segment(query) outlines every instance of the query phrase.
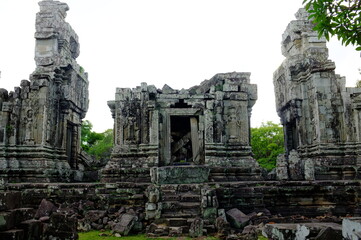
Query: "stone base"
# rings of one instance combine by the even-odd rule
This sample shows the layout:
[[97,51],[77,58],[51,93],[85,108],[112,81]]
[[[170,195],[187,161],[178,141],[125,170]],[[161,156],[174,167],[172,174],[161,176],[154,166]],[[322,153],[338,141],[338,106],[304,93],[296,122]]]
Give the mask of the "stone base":
[[225,182],[246,181],[253,181],[262,180],[261,172],[261,168],[259,167],[250,168],[240,167],[211,167],[210,169],[210,173],[209,180],[212,182]]
[[182,184],[201,183],[208,182],[209,171],[210,171],[208,167],[199,165],[200,166],[175,166],[155,167],[151,169],[151,179],[152,183],[157,184]]
[[146,183],[150,183],[151,181],[150,172],[150,168],[105,168],[101,170],[100,174],[101,182],[107,183],[107,182],[111,183],[120,182],[131,182]]
[[67,160],[64,150],[54,149],[50,147],[38,146],[0,146],[0,178],[6,179],[9,182],[70,182],[73,178],[73,172]]

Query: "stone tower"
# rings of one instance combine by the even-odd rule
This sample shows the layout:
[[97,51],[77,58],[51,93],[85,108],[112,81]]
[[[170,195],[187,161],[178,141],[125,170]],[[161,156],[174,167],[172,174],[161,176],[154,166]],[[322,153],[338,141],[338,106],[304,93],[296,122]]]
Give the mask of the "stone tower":
[[111,109],[114,120],[114,128],[115,144],[111,160],[103,171],[103,181],[116,181],[134,179],[134,181],[149,181],[151,167],[153,180],[162,182],[161,177],[167,175],[170,182],[177,183],[208,181],[208,176],[212,181],[256,179],[260,178],[258,165],[252,157],[250,142],[250,119],[252,107],[257,99],[257,90],[256,85],[250,83],[250,73],[231,72],[233,73],[216,74],[213,78],[187,90],[175,90],[166,85],[161,89],[156,89],[153,85],[149,86],[145,83],[135,89],[119,88],[116,91],[115,101],[109,101],[108,104]]
[[285,161],[287,164],[279,163],[284,167],[288,165],[288,177],[294,180],[301,179],[347,179],[360,178],[360,148],[361,136],[360,113],[361,88],[345,88],[345,78],[335,74],[335,63],[328,59],[328,51],[325,38],[318,39],[318,33],[313,30],[314,25],[308,18],[308,14],[304,9],[300,9],[296,15],[297,19],[290,23],[283,35],[282,44],[282,52],[286,59],[274,74],[274,81],[277,111],[284,128],[286,153],[285,159],[279,158],[280,162]]
[[76,59],[79,55],[79,47],[78,36],[65,20],[66,13],[69,9],[67,4],[57,1],[45,0],[39,2],[40,10],[36,16],[35,51],[36,70],[30,75],[30,81],[22,80],[20,86],[9,92],[4,89],[0,89],[0,177],[6,178],[10,181],[26,181],[41,182],[69,180],[72,170],[76,170],[79,162],[83,158],[80,148],[80,134],[81,120],[85,117],[88,107],[88,78],[82,67],[77,64]]

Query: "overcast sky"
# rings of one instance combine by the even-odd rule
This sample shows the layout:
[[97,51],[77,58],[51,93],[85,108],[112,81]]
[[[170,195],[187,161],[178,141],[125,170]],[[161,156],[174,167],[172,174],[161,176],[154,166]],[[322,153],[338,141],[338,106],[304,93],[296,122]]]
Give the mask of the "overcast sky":
[[[165,83],[175,89],[188,88],[212,77],[217,73],[237,71],[242,72],[251,72],[251,83],[258,84],[258,99],[252,111],[252,126],[255,127],[266,121],[280,122],[275,109],[273,83],[273,73],[283,61],[280,44],[284,30],[302,4],[302,0],[260,0],[254,1],[234,0],[79,0],[65,0],[70,8],[67,19],[79,36],[80,46],[80,55],[77,62],[89,73],[90,107],[86,118],[93,123],[95,131],[100,132],[112,127],[113,121],[106,102],[114,99],[115,87],[136,87],[143,81],[161,88]],[[39,11],[38,0],[0,0],[0,68],[1,74],[0,87],[10,90],[19,85],[22,79],[28,79],[35,68],[34,57],[34,48],[35,14]],[[347,86],[354,86],[357,79],[361,78],[358,72],[361,62],[360,54],[351,47],[342,47],[335,39],[328,44],[331,59],[336,62],[336,73],[347,77]]]

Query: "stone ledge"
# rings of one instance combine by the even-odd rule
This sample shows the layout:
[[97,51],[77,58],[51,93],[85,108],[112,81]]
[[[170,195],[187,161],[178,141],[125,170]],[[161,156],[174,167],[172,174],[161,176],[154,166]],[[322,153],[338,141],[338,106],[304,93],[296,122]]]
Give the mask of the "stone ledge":
[[164,167],[157,167],[151,168],[151,179],[152,183],[157,184],[182,184],[203,183],[208,182],[208,178],[210,170],[208,167],[202,166],[166,166]]

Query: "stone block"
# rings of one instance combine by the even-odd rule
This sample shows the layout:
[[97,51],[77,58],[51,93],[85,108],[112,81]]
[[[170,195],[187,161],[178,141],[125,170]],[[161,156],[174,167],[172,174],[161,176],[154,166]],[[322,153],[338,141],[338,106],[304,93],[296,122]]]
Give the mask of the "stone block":
[[32,220],[28,220],[24,221],[20,224],[20,228],[24,230],[24,239],[28,239],[32,240],[41,239],[42,231],[42,224],[40,220],[30,219]]
[[337,231],[331,228],[332,227],[328,227],[326,228],[321,230],[317,236],[316,235],[315,240],[341,240],[343,239],[341,231]]
[[9,191],[5,192],[0,192],[0,211],[4,211],[13,209],[21,207],[21,192],[12,191]]
[[0,231],[5,231],[10,229],[14,227],[15,225],[15,216],[14,212],[0,212]]
[[134,225],[134,224],[137,219],[138,218],[134,215],[130,214],[123,214],[122,216],[121,214],[120,222],[115,224],[112,229],[112,231],[118,233],[122,235],[128,235]]
[[24,238],[24,231],[21,229],[13,229],[15,230],[10,230],[2,232],[0,232],[0,239],[9,240],[23,240]]
[[156,167],[151,169],[151,177],[152,183],[159,184],[181,184],[202,183],[207,182],[210,170],[204,166],[167,166],[165,167]]
[[85,215],[85,217],[86,221],[91,223],[94,222],[98,222],[100,218],[101,219],[104,218],[106,215],[106,211],[100,210],[89,210]]
[[9,211],[12,212],[14,217],[15,225],[17,225],[24,221],[29,220],[34,218],[34,214],[35,210],[31,208],[17,208]]
[[284,223],[280,224],[266,224],[262,232],[263,236],[273,239],[283,239],[304,240],[319,237],[320,239],[324,239],[321,237],[326,237],[328,234],[333,233],[333,237],[338,240],[341,233],[341,225],[334,223],[326,222],[324,223],[301,223],[297,224],[297,223],[288,224]]
[[357,217],[353,218],[347,218],[343,219],[342,224],[342,235],[344,239],[351,240],[356,240],[361,239],[361,217]]
[[45,199],[43,199],[40,204],[37,211],[36,210],[35,218],[38,219],[45,216],[49,216],[54,212],[58,209],[57,208],[52,202],[48,201]]
[[203,235],[203,231],[204,223],[202,219],[200,218],[195,218],[191,224],[189,231],[189,236],[193,238],[200,237]]
[[227,220],[230,222],[231,226],[232,226],[239,229],[244,227],[249,223],[250,219],[250,217],[245,214],[238,209],[236,208],[234,208],[226,212]]

